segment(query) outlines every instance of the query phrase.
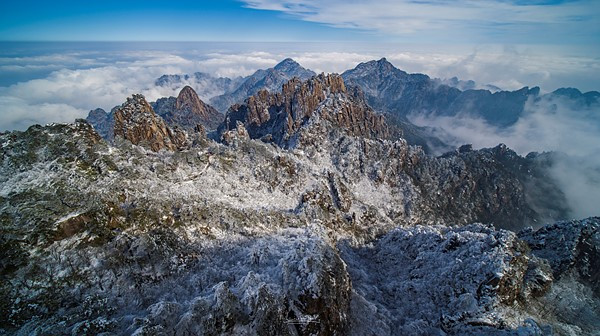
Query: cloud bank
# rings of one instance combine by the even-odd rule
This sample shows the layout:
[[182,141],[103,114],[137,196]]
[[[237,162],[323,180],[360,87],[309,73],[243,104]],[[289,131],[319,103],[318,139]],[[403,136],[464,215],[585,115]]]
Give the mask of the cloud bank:
[[473,144],[475,148],[493,147],[500,143],[503,143],[523,156],[531,152],[555,151],[559,153],[553,155],[548,173],[558,184],[565,195],[572,211],[571,215],[574,219],[600,215],[599,203],[600,197],[600,104],[585,108],[563,99],[554,98],[528,102],[523,116],[512,126],[505,128],[499,128],[489,125],[483,120],[465,113],[454,117],[441,117],[421,115],[409,117],[416,125],[433,127],[432,134],[447,143],[456,146],[464,144]]
[[[139,50],[128,49],[125,43],[115,50],[79,50],[71,52],[24,55],[16,57],[0,56],[0,78],[6,83],[0,83],[0,130],[23,129],[32,123],[70,122],[76,117],[85,117],[89,110],[99,107],[108,110],[124,101],[126,97],[134,93],[142,93],[150,100],[178,94],[178,87],[156,87],[154,81],[163,74],[191,74],[198,71],[225,77],[246,76],[259,69],[270,68],[286,57],[292,57],[304,66],[317,72],[342,72],[362,62],[385,57],[404,71],[425,73],[433,77],[471,79],[480,84],[491,84],[504,89],[517,89],[523,86],[541,85],[543,89],[552,90],[561,86],[575,86],[585,90],[596,89],[599,68],[595,58],[551,53],[525,48],[493,46],[442,51],[406,47],[362,45],[345,46],[322,44],[311,44],[292,46],[280,44],[247,46],[242,49],[199,46],[194,45],[164,50],[168,47]],[[190,82],[204,100],[221,93],[205,85]]]

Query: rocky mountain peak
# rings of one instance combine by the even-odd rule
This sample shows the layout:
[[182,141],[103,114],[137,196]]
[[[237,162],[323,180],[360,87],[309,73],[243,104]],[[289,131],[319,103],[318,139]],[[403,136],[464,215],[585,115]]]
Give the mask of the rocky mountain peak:
[[181,110],[184,109],[188,109],[192,111],[197,113],[201,113],[206,108],[206,104],[203,103],[193,88],[189,86],[185,86],[180,92],[177,98],[176,103],[176,108]]
[[124,122],[122,123],[136,122],[142,119],[150,121],[155,118],[156,118],[156,114],[143,95],[139,94],[133,94],[132,96],[127,98],[125,103],[122,104],[115,112],[115,119]]
[[274,68],[275,70],[284,72],[288,72],[288,71],[297,69],[302,67],[301,65],[291,58],[287,58],[278,63]]
[[243,79],[242,83],[234,90],[225,94],[211,98],[210,104],[220,111],[226,112],[230,106],[241,103],[248,97],[256,94],[261,90],[267,90],[271,92],[277,92],[281,89],[283,84],[295,77],[306,80],[316,75],[314,72],[303,67],[291,58],[286,58],[274,67],[264,70],[262,69],[258,70],[253,74]]
[[360,63],[356,68],[348,71],[361,72],[368,72],[382,74],[393,72],[394,73],[398,73],[406,75],[407,73],[397,68],[384,57],[378,60],[374,60],[366,62]]
[[188,131],[193,131],[199,124],[205,128],[211,130],[216,128],[223,120],[223,115],[215,109],[201,100],[194,89],[189,86],[185,86],[180,92],[177,98],[173,97],[167,98],[162,98],[153,103],[154,110],[166,121],[168,125],[180,127]]
[[388,61],[385,57],[382,58],[376,61],[377,66],[387,68],[392,68],[396,69],[393,65],[393,64]]
[[298,77],[303,80],[310,78],[316,75],[316,73],[303,67],[298,63],[294,60],[290,58],[286,58],[275,66],[273,70],[287,78],[290,79],[294,77]]
[[100,108],[95,108],[97,109],[91,110],[88,114],[87,119],[105,119],[107,115],[107,112],[104,110]]
[[113,132],[114,121],[112,113],[108,113],[104,110],[100,108],[96,108],[98,109],[91,110],[86,118],[87,121],[95,128],[99,135],[108,140],[112,140],[114,135]]
[[116,109],[114,115],[114,136],[128,140],[133,144],[147,147],[154,151],[158,151],[162,149],[173,150],[184,148],[187,142],[185,133],[178,130],[173,131],[168,127],[163,119],[155,113],[151,106],[141,94],[135,94],[131,97],[127,98],[126,102]]
[[[175,102],[175,109],[177,113],[187,112],[191,114],[196,115],[205,120],[208,120],[218,115],[219,123],[223,117],[218,112],[208,105],[203,102],[199,97],[193,88],[189,86],[185,86],[180,92]],[[200,124],[204,124],[201,121]]]
[[488,90],[470,90],[462,91],[452,85],[447,85],[426,75],[417,73],[409,74],[396,68],[384,58],[375,60],[360,64],[356,67],[343,73],[344,81],[349,85],[359,86],[363,91],[370,106],[378,112],[389,113],[392,117],[388,120],[398,120],[398,127],[404,127],[401,123],[407,120],[408,116],[425,114],[451,116],[466,112],[476,114],[495,126],[505,127],[517,121],[519,117],[523,113],[525,104],[531,97],[536,98],[539,93],[539,88],[525,88],[515,91],[500,91],[492,92]]

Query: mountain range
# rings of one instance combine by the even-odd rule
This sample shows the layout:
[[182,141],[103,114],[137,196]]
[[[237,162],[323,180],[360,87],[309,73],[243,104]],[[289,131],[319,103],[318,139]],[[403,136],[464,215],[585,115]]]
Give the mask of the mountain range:
[[460,114],[469,114],[483,119],[493,126],[505,127],[513,124],[523,115],[527,102],[542,99],[567,99],[581,107],[600,104],[600,92],[592,91],[585,93],[573,88],[561,88],[547,94],[540,94],[539,87],[528,88],[524,87],[515,91],[504,91],[500,90],[493,92],[482,89],[471,89],[463,91],[455,87],[449,86],[422,74],[409,74],[396,68],[384,58],[377,61],[362,63],[353,69],[345,71],[342,75],[347,85],[356,85],[364,91],[368,102],[375,110],[393,115],[402,119],[415,114],[446,115],[452,116]]
[[[538,87],[529,88],[525,87],[515,91],[505,91],[490,85],[481,86],[488,89],[477,89],[477,84],[472,81],[462,81],[455,77],[447,80],[434,79],[422,74],[409,74],[394,67],[387,59],[383,59],[361,63],[354,68],[346,71],[341,75],[346,85],[360,88],[368,105],[376,112],[385,115],[394,137],[406,139],[410,144],[419,145],[428,153],[433,153],[434,149],[452,150],[451,146],[438,139],[429,128],[416,126],[411,120],[420,116],[468,116],[482,119],[492,126],[503,128],[511,126],[524,115],[528,105],[544,99],[568,104],[577,109],[600,105],[600,93],[596,91],[583,93],[573,88],[562,88],[546,94],[541,94]],[[224,89],[222,94],[212,97],[206,83],[207,79],[213,80],[215,87],[221,87],[226,78],[215,78],[205,74],[198,75],[201,91],[198,95],[208,97],[209,103],[222,113],[226,113],[229,107],[253,95],[262,89],[275,93],[280,91],[283,84],[294,77],[304,80],[314,77],[315,73],[304,68],[288,57],[273,68],[257,71],[251,76],[229,80],[229,89]],[[156,85],[168,85],[173,88],[181,87],[191,75],[165,75],[157,80]]]
[[156,80],[155,85],[170,87],[176,89],[188,85],[196,87],[200,95],[219,111],[222,113],[226,113],[229,107],[234,104],[243,102],[243,100],[263,89],[275,92],[279,91],[282,85],[292,78],[296,77],[302,80],[306,80],[316,75],[313,71],[305,69],[299,64],[290,58],[286,58],[275,66],[266,70],[261,69],[246,77],[239,77],[232,79],[220,77],[216,78],[208,74],[198,72],[192,75],[185,74],[181,75],[164,75]]
[[[521,156],[504,145],[478,150],[466,145],[436,157],[402,139],[402,130],[392,122],[411,122],[393,107],[401,100],[410,103],[413,112],[426,106],[436,113],[449,113],[450,96],[479,95],[440,84],[423,75],[407,75],[382,60],[365,63],[343,74],[314,75],[304,80],[292,74],[299,67],[288,59],[258,80],[260,72],[239,92],[257,91],[229,106],[224,115],[201,100],[193,87],[184,85],[178,96],[151,101],[136,93],[108,112],[97,110],[71,124],[33,125],[25,131],[0,134],[0,334],[265,335],[592,335],[600,329],[600,218],[568,220],[571,212],[563,191],[547,172],[555,157],[554,152]],[[533,92],[483,93],[482,97],[505,98],[513,106]],[[556,93],[585,104],[594,104],[596,95],[567,90]],[[264,87],[282,79],[291,76],[278,88]]]

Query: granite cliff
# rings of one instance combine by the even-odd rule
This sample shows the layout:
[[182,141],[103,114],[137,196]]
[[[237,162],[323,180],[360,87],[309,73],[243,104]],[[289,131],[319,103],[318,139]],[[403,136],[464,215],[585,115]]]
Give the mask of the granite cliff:
[[280,93],[271,93],[265,90],[261,91],[247,99],[244,104],[232,106],[226,116],[226,120],[219,128],[222,132],[231,128],[240,123],[247,129],[251,139],[269,139],[283,147],[292,145],[299,130],[310,120],[320,118],[328,121],[337,127],[345,130],[349,135],[384,139],[389,138],[389,133],[384,117],[378,115],[368,107],[360,95],[347,90],[341,77],[335,74],[327,75],[322,74],[305,81],[295,78],[284,84]]
[[178,129],[172,129],[166,125],[165,121],[159,116],[155,112],[142,95],[135,94],[131,97],[114,111],[114,138],[120,137],[129,141],[133,144],[147,147],[154,151],[158,151],[162,149],[175,150],[184,148],[187,144],[187,134]]

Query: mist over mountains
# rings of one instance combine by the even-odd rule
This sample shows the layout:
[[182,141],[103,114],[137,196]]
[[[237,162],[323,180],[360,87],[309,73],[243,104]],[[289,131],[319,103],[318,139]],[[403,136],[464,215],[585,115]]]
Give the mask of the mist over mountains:
[[[596,203],[583,195],[598,195],[600,189],[599,180],[600,163],[595,161],[599,127],[600,93],[593,91],[584,93],[572,88],[562,88],[543,95],[538,87],[521,89],[513,91],[474,89],[462,90],[422,74],[409,74],[393,66],[386,58],[362,63],[340,75],[348,87],[358,87],[357,95],[364,96],[365,102],[378,113],[385,115],[391,138],[404,138],[410,144],[419,145],[429,154],[440,155],[469,143],[476,148],[493,147],[503,142],[523,156],[531,152],[552,151],[562,153],[544,158],[550,162],[547,173],[561,185],[561,189],[567,196],[572,216],[576,218],[593,215],[596,210]],[[263,89],[275,93],[281,90],[282,84],[295,77],[306,80],[315,74],[288,57],[273,68],[258,71],[247,77],[231,79],[196,73],[195,75],[179,74],[163,75],[156,80],[156,85],[165,85],[175,90],[189,84],[201,89],[199,96],[210,96],[213,89],[227,83],[230,89],[222,89],[223,93],[209,98],[209,102],[216,103],[222,113],[228,112],[222,106],[238,104]],[[153,105],[154,109],[169,122],[167,115],[173,111],[174,97],[160,99]],[[203,125],[208,131],[214,130],[225,117],[213,111],[213,123],[194,122],[182,126],[192,130],[197,123]],[[110,113],[102,116],[100,124],[96,121],[95,112],[87,118],[99,129],[105,129],[104,123],[110,123]],[[459,80],[452,80],[450,84],[457,84]],[[168,100],[171,107],[163,107]]]
[[[379,44],[299,43],[160,43],[154,42],[108,43],[16,43],[2,42],[4,52],[0,60],[0,130],[25,129],[33,123],[68,122],[78,117],[83,119],[92,108],[99,107],[107,111],[119,104],[133,92],[140,92],[153,102],[162,97],[177,96],[179,90],[154,85],[155,80],[165,74],[193,74],[200,71],[215,77],[234,78],[249,76],[259,69],[271,68],[289,56],[305,67],[319,73],[341,73],[361,63],[385,57],[399,68],[410,73],[422,73],[440,79],[456,77],[466,81],[473,79],[479,89],[489,83],[505,90],[516,90],[526,86],[540,86],[543,91],[552,91],[560,87],[576,87],[584,91],[597,90],[597,81],[593,71],[596,61],[570,48],[569,53],[547,47],[509,48],[503,46],[426,48],[407,45],[401,48]],[[198,92],[203,101],[209,102],[202,89],[189,84]]]
[[363,62],[340,74],[317,74],[289,57],[274,66],[233,77],[197,72],[203,68],[159,73],[158,67],[143,76],[150,78],[146,88],[111,106],[95,105],[86,118],[66,124],[32,125],[25,130],[0,133],[0,295],[0,334],[65,334],[201,335],[244,334],[253,335],[593,335],[600,327],[599,271],[600,249],[597,198],[600,182],[598,155],[598,93],[568,88],[546,93],[535,87],[504,91],[487,84],[406,73],[384,58]]
[[439,0],[433,1],[393,0],[37,1],[5,1],[0,9],[0,336],[56,335],[221,336],[600,336],[600,16],[599,0]]

